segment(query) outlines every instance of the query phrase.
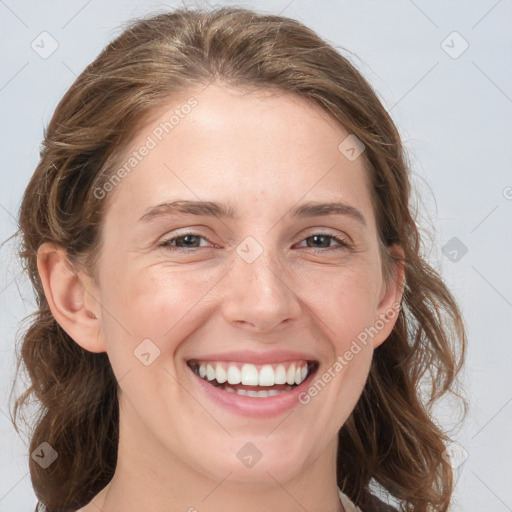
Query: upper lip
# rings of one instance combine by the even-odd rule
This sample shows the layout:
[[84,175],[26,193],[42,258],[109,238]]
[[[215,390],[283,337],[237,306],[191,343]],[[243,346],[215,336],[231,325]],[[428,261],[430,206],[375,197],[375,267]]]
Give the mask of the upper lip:
[[189,358],[188,361],[222,361],[246,363],[257,364],[272,364],[290,361],[297,361],[304,360],[314,362],[318,360],[310,354],[302,352],[298,352],[287,350],[275,350],[263,352],[257,352],[246,350],[239,350],[220,353],[215,353]]

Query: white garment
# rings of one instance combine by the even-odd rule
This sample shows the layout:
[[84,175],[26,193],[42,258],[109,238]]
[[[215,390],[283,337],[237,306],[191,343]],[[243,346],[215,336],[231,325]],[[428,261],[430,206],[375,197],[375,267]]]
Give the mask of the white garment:
[[360,508],[354,505],[350,499],[338,488],[340,500],[345,510],[345,512],[362,512]]

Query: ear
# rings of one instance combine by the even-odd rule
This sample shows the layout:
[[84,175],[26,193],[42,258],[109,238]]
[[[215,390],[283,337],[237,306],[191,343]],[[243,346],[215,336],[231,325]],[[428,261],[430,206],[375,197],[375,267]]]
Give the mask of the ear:
[[380,295],[380,299],[376,314],[375,323],[374,327],[377,332],[373,338],[373,347],[376,348],[386,340],[392,331],[398,317],[402,297],[405,283],[404,252],[401,246],[394,245],[387,248],[389,253],[393,258],[388,278],[383,280]]
[[59,324],[74,341],[83,348],[91,352],[105,352],[106,348],[101,330],[101,307],[96,298],[98,296],[97,287],[91,277],[82,272],[76,272],[69,260],[65,249],[55,244],[45,243],[39,247],[37,255],[37,265],[47,302],[54,317]]

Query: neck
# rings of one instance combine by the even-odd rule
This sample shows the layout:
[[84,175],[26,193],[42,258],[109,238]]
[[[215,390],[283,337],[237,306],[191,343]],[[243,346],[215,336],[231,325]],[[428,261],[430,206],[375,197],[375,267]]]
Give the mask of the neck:
[[119,441],[117,465],[113,479],[105,490],[102,512],[138,512],[143,509],[159,512],[243,512],[260,512],[264,510],[278,510],[282,512],[295,512],[299,509],[332,512],[342,512],[343,508],[340,502],[336,479],[336,462],[337,438],[331,440],[323,451],[308,465],[295,472],[290,472],[290,478],[275,478],[272,474],[272,468],[261,469],[257,479],[241,481],[235,478],[236,471],[226,474],[214,475],[193,467],[167,449],[139,425],[135,428],[131,417],[129,429],[121,411]]

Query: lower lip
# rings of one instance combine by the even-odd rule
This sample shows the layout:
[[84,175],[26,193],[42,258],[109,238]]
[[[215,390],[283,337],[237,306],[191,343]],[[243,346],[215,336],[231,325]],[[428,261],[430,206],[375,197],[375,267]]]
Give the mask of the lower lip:
[[187,365],[188,369],[192,375],[193,381],[197,383],[200,389],[218,405],[227,410],[236,414],[246,416],[267,418],[277,416],[286,412],[300,404],[299,399],[299,395],[308,388],[310,381],[318,370],[318,366],[313,372],[312,371],[302,383],[291,390],[283,392],[277,395],[265,397],[251,397],[229,392],[210,384],[199,376]]

